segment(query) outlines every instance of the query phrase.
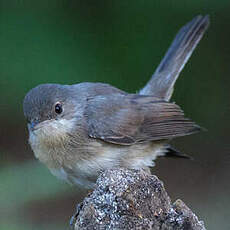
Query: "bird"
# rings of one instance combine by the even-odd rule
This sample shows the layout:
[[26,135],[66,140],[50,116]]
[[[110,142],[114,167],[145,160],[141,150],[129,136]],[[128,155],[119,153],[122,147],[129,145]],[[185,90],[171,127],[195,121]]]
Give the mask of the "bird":
[[105,83],[95,83],[85,82],[71,85],[51,84],[41,84],[30,90],[26,95],[23,102],[24,115],[27,121],[29,136],[29,143],[36,157],[49,168],[52,174],[71,184],[91,188],[94,184],[99,174],[108,169],[116,167],[121,167],[135,169],[142,169],[151,174],[150,168],[154,166],[156,158],[160,156],[169,156],[186,157],[186,155],[179,152],[170,145],[170,141],[175,138],[199,132],[201,128],[196,123],[185,117],[183,110],[175,103],[170,101],[177,78],[209,26],[209,16],[198,15],[180,29],[167,52],[147,84],[137,93],[129,93]]

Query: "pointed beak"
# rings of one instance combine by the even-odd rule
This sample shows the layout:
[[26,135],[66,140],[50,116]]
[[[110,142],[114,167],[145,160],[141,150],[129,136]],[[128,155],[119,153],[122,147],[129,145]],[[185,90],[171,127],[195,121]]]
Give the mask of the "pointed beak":
[[32,123],[28,123],[28,129],[32,131],[33,131],[37,128],[36,127],[39,123],[39,121],[35,120],[35,121],[30,122]]
[[28,123],[28,127],[29,131],[33,131],[32,132],[37,130],[41,128],[43,128],[47,126],[49,126],[49,124],[54,120],[52,119],[50,120],[41,121],[37,120],[31,121],[32,122]]

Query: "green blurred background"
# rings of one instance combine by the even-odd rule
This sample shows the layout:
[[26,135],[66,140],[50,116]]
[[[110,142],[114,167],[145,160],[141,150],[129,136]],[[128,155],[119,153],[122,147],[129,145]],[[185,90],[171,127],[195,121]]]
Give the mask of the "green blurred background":
[[0,0],[0,166],[0,230],[48,230],[68,229],[68,221],[74,210],[75,204],[80,201],[85,194],[82,190],[70,186],[52,176],[46,167],[37,161],[27,143],[27,132],[22,110],[22,99],[30,88],[42,83],[58,83],[71,84],[84,81],[106,82],[129,92],[134,92],[144,86],[165,53],[178,29],[198,14],[209,14],[211,21],[210,27],[177,81],[176,88],[173,98],[185,111],[186,115],[208,130],[199,134],[175,140],[174,145],[182,151],[194,157],[195,161],[167,159],[159,159],[153,171],[164,183],[172,199],[181,198],[205,223],[207,229],[230,229],[229,213],[230,205],[230,187],[229,183],[230,151],[229,135],[230,129],[230,87],[230,0],[186,0],[182,1],[164,0],[111,1],[107,0],[92,1],[86,0]]

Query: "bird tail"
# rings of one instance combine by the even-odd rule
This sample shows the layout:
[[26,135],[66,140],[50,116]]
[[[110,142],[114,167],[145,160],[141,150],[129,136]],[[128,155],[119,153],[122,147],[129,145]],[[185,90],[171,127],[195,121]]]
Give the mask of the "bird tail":
[[166,149],[167,150],[165,154],[165,157],[176,158],[181,158],[188,159],[192,160],[193,158],[186,154],[182,153],[176,149],[169,145],[168,145]]
[[140,90],[140,94],[145,95],[152,95],[169,101],[172,95],[173,91],[174,85],[180,73],[196,47],[199,42],[207,29],[209,25],[209,15],[203,16],[199,15],[194,18],[179,30],[170,47],[155,72],[152,76],[150,80],[144,88]]

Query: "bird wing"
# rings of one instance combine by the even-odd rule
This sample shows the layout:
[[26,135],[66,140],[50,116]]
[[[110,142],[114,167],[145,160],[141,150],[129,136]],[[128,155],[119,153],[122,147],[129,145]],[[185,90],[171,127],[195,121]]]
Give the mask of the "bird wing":
[[158,140],[171,139],[175,137],[187,135],[191,134],[200,130],[200,128],[193,122],[185,117],[183,112],[177,104],[170,103],[152,96],[136,95],[126,94],[128,95],[114,94],[115,95],[97,96],[89,99],[86,107],[84,113],[87,123],[89,136],[93,138],[97,138],[107,142],[123,145],[132,145],[132,144]]

